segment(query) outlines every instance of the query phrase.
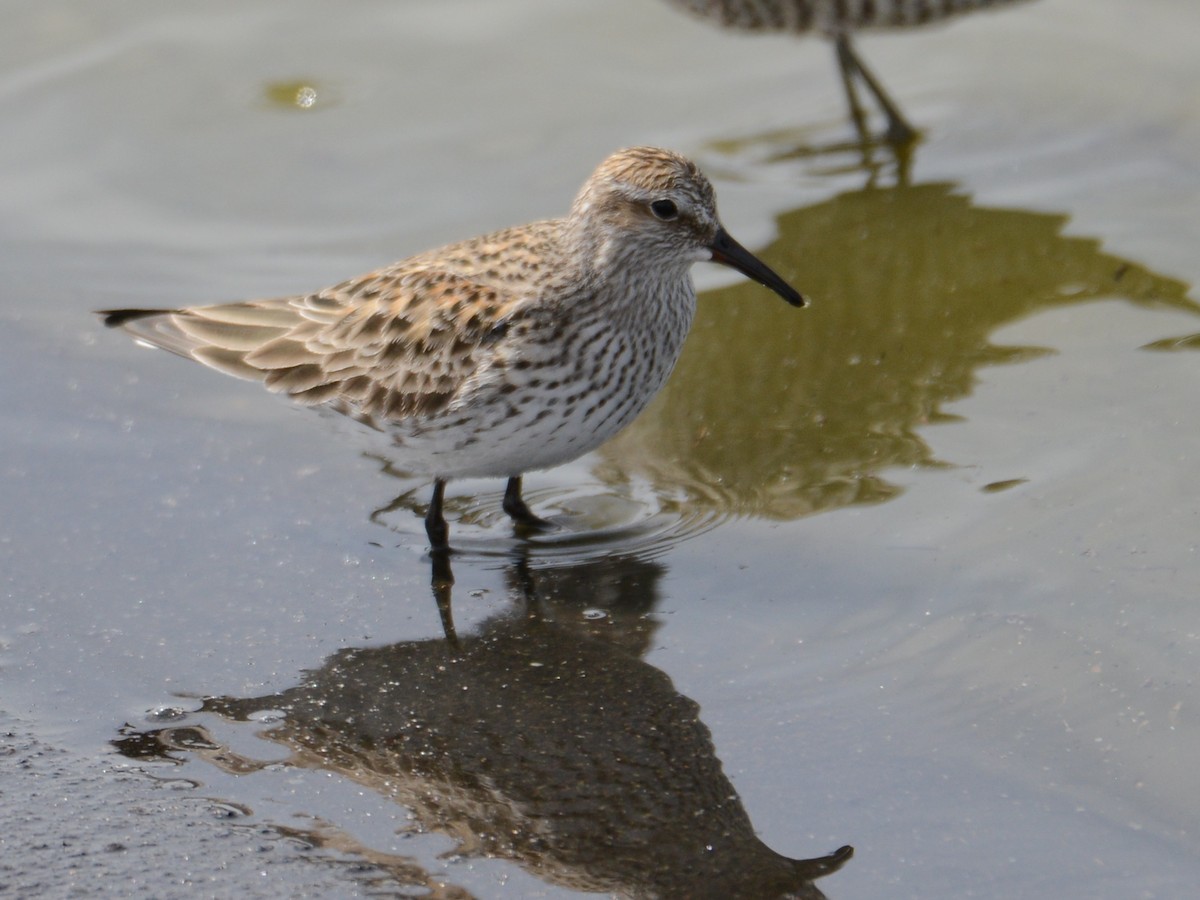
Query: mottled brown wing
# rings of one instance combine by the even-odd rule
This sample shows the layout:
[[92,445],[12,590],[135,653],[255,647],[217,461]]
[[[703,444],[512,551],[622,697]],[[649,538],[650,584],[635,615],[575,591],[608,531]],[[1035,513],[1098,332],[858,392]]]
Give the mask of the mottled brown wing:
[[106,313],[106,323],[123,328],[144,341],[236,376],[255,380],[306,405],[327,404],[338,411],[378,423],[434,413],[450,404],[469,380],[492,362],[495,346],[507,329],[507,318],[521,299],[444,270],[426,267],[392,267],[307,296],[161,311],[119,310]]

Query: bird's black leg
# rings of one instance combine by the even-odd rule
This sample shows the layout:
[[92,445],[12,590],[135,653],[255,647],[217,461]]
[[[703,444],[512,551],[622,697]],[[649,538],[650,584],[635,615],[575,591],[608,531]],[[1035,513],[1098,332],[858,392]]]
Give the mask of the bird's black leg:
[[502,506],[503,510],[519,525],[535,530],[546,530],[554,527],[552,523],[537,516],[531,511],[522,498],[522,476],[513,476],[508,480]]
[[862,110],[857,104],[857,97],[852,86],[852,77],[856,73],[872,93],[888,120],[885,136],[888,142],[896,146],[910,145],[919,137],[919,133],[909,124],[878,80],[865,65],[854,50],[847,35],[841,34],[836,37],[836,49],[839,63],[851,108],[851,113],[861,134],[865,128],[862,124]]
[[444,479],[435,479],[433,495],[425,519],[425,528],[431,544],[431,550],[444,552],[449,550],[448,535],[448,527],[443,514],[443,502],[445,483]]

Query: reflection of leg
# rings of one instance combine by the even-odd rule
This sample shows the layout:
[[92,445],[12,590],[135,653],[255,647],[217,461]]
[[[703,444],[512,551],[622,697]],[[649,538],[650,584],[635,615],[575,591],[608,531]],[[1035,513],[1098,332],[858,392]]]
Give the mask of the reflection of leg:
[[515,546],[508,571],[508,581],[514,596],[520,598],[527,619],[540,619],[540,608],[533,571],[530,565],[530,545],[523,542]]
[[853,49],[848,36],[843,34],[836,38],[837,54],[853,116],[862,134],[864,129],[863,114],[852,85],[853,76],[857,74],[875,96],[876,100],[888,119],[886,138],[892,144],[901,146],[910,144],[917,139],[918,133],[906,120],[877,79],[865,65]]
[[431,580],[432,592],[437,605],[445,637],[450,644],[457,645],[457,637],[452,616],[452,591],[454,579],[450,561],[450,551],[447,546],[431,550],[432,575]]
[[502,506],[504,511],[519,525],[536,530],[545,530],[553,527],[552,523],[537,516],[528,508],[521,495],[522,489],[522,476],[513,476],[508,479]]
[[448,528],[442,510],[445,485],[445,480],[435,478],[433,495],[425,519],[425,528],[434,551],[449,551]]
[[431,587],[439,612],[445,636],[450,643],[458,643],[453,623],[451,605],[454,580],[450,562],[450,548],[448,542],[448,528],[442,512],[445,484],[445,480],[435,478],[433,494],[425,520],[425,527],[431,543]]

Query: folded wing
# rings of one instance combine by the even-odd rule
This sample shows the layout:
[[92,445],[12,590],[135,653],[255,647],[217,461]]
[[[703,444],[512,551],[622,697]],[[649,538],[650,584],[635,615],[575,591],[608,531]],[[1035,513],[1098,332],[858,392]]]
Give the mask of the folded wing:
[[103,312],[106,325],[123,328],[137,339],[238,377],[253,380],[304,405],[323,405],[376,424],[432,414],[447,407],[493,360],[519,299],[453,272],[423,266],[380,270],[311,295],[171,310],[112,310]]

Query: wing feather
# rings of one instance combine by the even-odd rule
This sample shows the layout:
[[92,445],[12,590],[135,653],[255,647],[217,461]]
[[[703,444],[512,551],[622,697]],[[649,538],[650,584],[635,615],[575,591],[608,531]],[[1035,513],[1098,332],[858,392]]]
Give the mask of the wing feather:
[[161,311],[121,310],[106,312],[106,323],[123,328],[139,339],[237,377],[254,380],[305,405],[326,404],[343,413],[382,424],[387,421],[434,413],[451,404],[472,378],[493,362],[508,320],[525,304],[526,293],[425,264],[380,270],[312,295]]

